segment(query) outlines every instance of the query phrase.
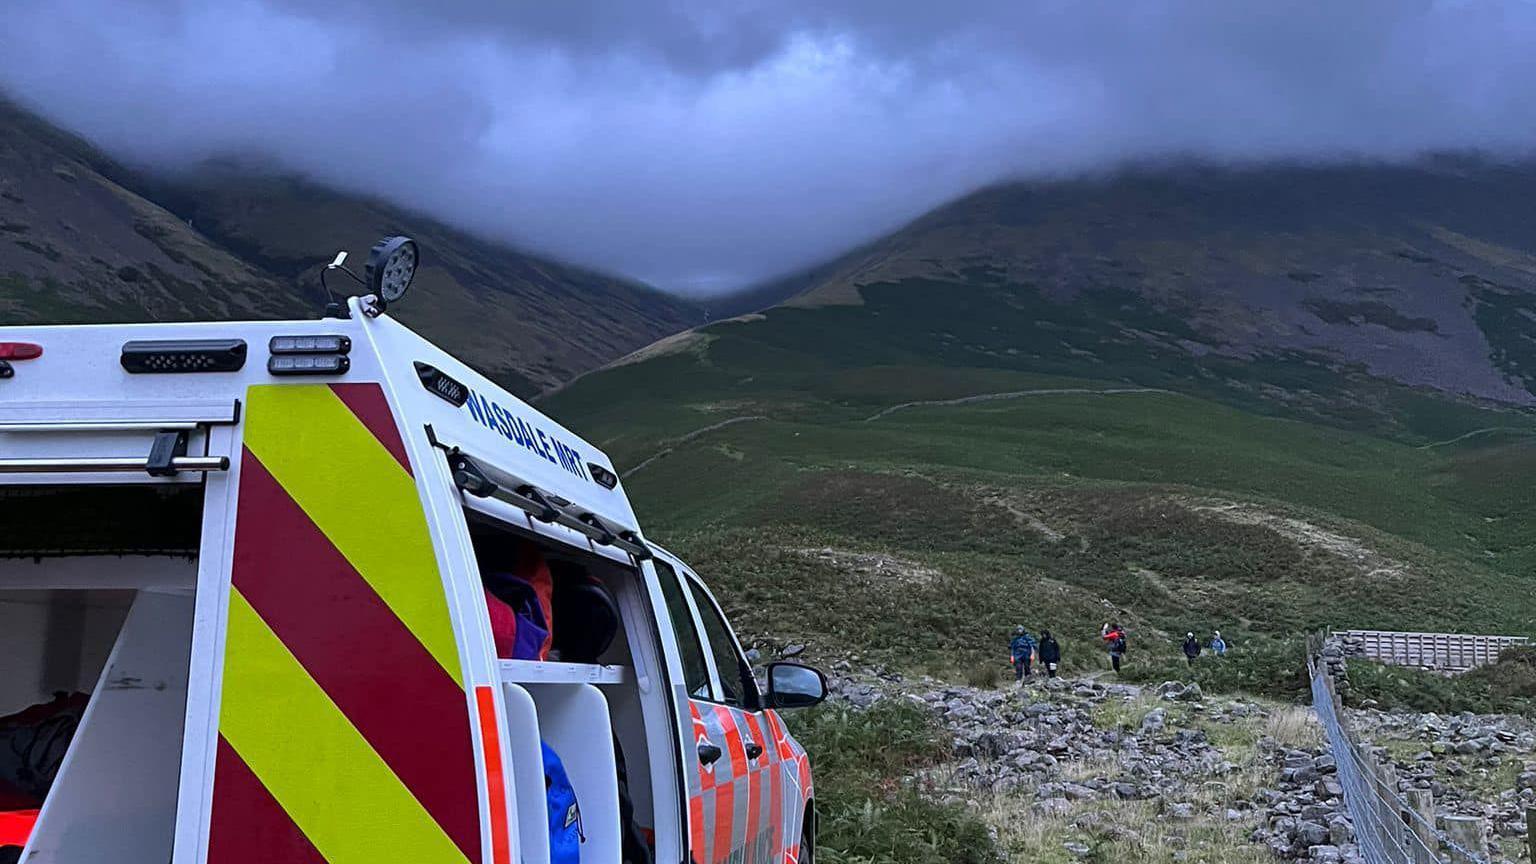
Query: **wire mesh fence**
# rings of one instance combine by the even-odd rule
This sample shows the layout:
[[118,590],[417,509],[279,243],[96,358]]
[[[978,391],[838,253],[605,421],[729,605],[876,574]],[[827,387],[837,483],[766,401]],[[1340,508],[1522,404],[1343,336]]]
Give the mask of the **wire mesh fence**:
[[1395,767],[1360,745],[1346,725],[1333,677],[1321,656],[1322,642],[1317,638],[1307,654],[1314,710],[1324,729],[1361,857],[1369,864],[1488,864],[1482,820],[1471,817],[1447,817],[1437,822],[1432,794],[1427,790],[1400,790]]

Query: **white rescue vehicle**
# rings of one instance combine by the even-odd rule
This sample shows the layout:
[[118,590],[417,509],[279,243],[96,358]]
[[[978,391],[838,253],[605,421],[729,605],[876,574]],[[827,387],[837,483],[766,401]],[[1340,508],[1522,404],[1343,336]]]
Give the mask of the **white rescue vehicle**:
[[[776,712],[824,699],[825,678],[805,665],[770,664],[762,689],[712,594],[689,566],[645,539],[608,456],[384,314],[410,284],[417,253],[409,239],[391,237],[372,251],[363,295],[313,321],[0,327],[0,815],[0,845],[28,864],[464,864],[562,861],[564,831],[578,831],[579,864],[811,861],[815,818],[809,761]],[[547,634],[534,657],[506,659],[490,587],[508,556],[532,556],[544,567],[532,585]],[[543,744],[562,762],[577,808],[553,810]],[[539,633],[520,618],[518,640]]]

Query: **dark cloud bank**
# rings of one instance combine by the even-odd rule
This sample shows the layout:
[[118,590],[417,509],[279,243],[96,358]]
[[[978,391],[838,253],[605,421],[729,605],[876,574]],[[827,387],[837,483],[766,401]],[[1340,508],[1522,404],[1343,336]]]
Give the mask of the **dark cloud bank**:
[[1405,158],[1430,150],[1469,148],[1522,156],[1536,139],[1536,7],[1526,2],[1216,2],[1022,2],[1018,0],[431,0],[9,0],[0,27],[0,86],[122,157],[174,169],[212,156],[253,155],[337,186],[377,193],[487,234],[688,292],[732,287],[830,255],[980,184],[1006,177],[1055,175],[1170,154],[1223,160]]

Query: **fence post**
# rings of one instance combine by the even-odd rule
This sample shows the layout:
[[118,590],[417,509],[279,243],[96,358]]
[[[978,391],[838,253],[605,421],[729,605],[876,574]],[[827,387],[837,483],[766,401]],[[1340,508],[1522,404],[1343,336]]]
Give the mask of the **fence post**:
[[1468,852],[1485,860],[1488,854],[1485,838],[1484,820],[1478,817],[1468,816],[1444,816],[1442,820],[1442,827],[1448,839]]
[[1415,858],[1415,864],[1435,864],[1439,847],[1438,838],[1435,831],[1435,812],[1432,791],[1424,789],[1410,789],[1404,794],[1412,810],[1402,813],[1403,820],[1409,827],[1412,834],[1418,838],[1418,843],[1410,846]]
[[1526,840],[1528,853],[1531,859],[1532,864],[1536,864],[1536,808],[1530,808],[1526,810],[1526,821],[1527,831]]
[[1402,816],[1393,800],[1397,793],[1398,778],[1395,766],[1388,762],[1375,762],[1374,772],[1379,782],[1380,790],[1373,790],[1372,802],[1377,813],[1377,819],[1386,837],[1398,848],[1406,848],[1406,828]]

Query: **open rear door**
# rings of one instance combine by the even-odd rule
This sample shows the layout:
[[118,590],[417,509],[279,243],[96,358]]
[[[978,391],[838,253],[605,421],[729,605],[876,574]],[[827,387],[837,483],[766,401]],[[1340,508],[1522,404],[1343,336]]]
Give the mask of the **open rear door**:
[[0,805],[18,813],[36,811],[23,859],[36,864],[160,864],[199,860],[198,830],[209,768],[206,737],[213,704],[208,672],[217,648],[206,612],[216,608],[224,567],[225,507],[238,402],[175,401],[0,404],[0,588],[0,651],[8,658],[0,682],[0,753]]
[[207,864],[346,861],[428,861],[446,864],[507,864],[505,835],[483,832],[486,783],[506,799],[499,766],[481,775],[476,706],[418,477],[427,467],[414,461],[381,385],[368,382],[254,385],[247,388],[240,449],[225,499],[228,558],[220,571],[225,594],[208,616],[224,622],[215,676],[218,683],[217,724],[208,724],[202,759],[213,761],[211,800],[204,809]]

